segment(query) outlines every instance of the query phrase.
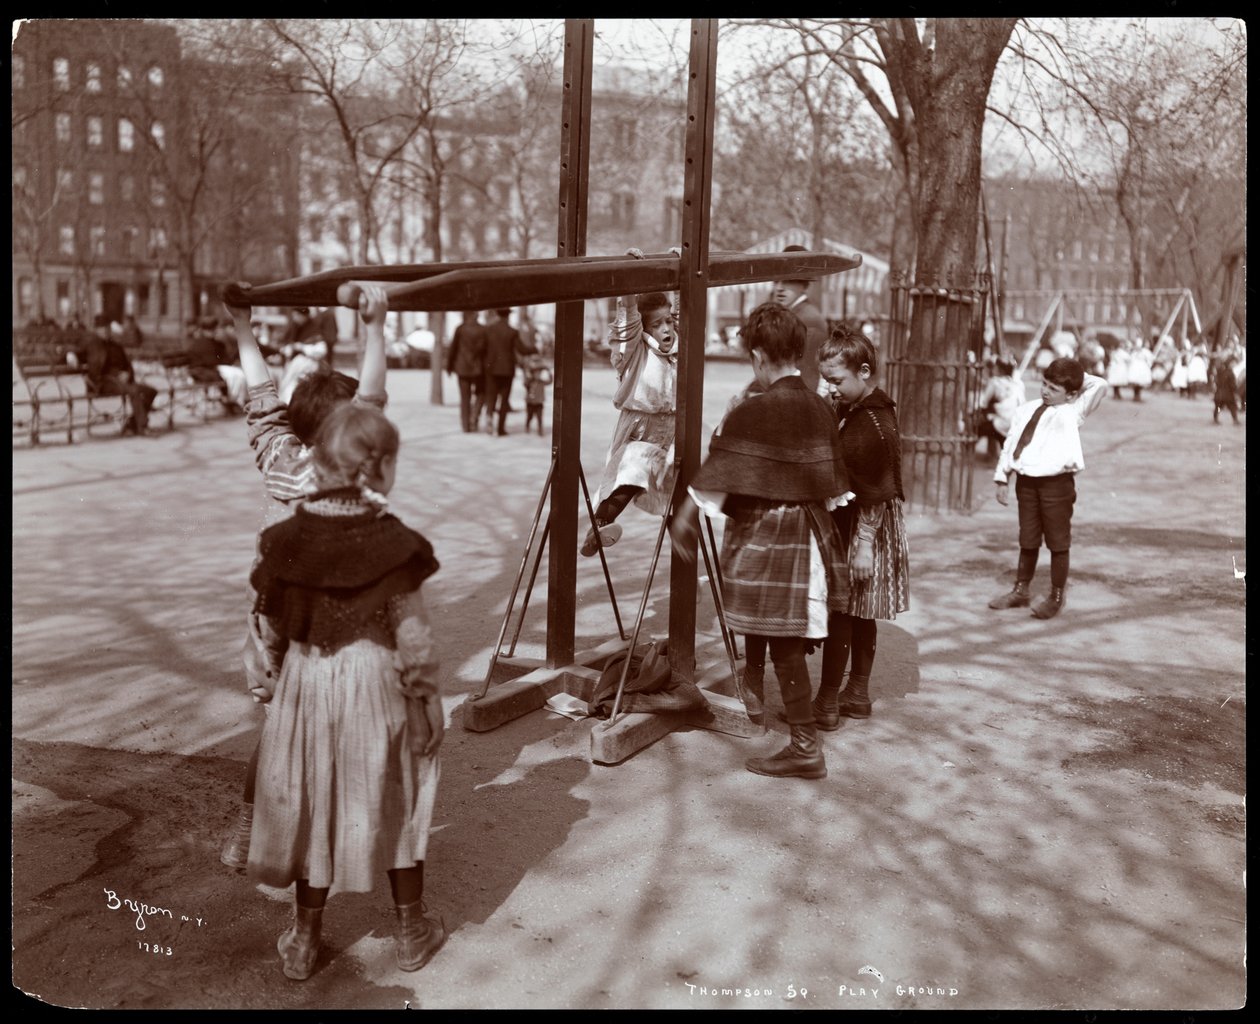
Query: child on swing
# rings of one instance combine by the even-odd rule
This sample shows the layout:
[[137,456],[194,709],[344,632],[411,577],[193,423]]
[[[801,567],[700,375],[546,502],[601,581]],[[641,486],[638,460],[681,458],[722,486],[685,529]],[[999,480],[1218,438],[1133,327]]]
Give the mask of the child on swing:
[[[674,418],[677,372],[676,323],[669,298],[662,292],[618,297],[616,318],[608,330],[612,364],[619,378],[612,404],[620,411],[601,482],[594,526],[588,531],[580,551],[586,558],[619,541],[623,528],[614,521],[631,501],[652,515],[664,515],[668,509],[673,483],[673,466],[668,454],[674,442]],[[641,250],[629,249],[627,254],[643,259]]]
[[[753,773],[773,777],[824,778],[827,771],[814,719],[805,641],[826,638],[829,613],[847,608],[848,578],[842,543],[828,507],[845,501],[849,492],[835,413],[825,400],[805,387],[798,367],[805,351],[805,327],[795,314],[773,301],[754,308],[744,330],[755,375],[764,393],[752,395],[729,411],[671,524],[674,556],[693,564],[700,509],[727,517],[721,553],[723,599],[728,627],[747,636],[748,646],[768,645],[790,729],[790,744],[774,756],[748,759],[745,766]],[[758,705],[763,698],[760,675],[746,674],[744,681]]]
[[[380,285],[365,285],[360,298],[360,312],[365,328],[365,347],[359,380],[323,367],[298,382],[289,405],[282,402],[252,329],[249,306],[227,306],[235,325],[241,367],[247,385],[246,426],[267,497],[265,523],[273,525],[292,514],[295,502],[309,495],[315,483],[311,447],[324,420],[332,410],[348,401],[381,409],[386,403],[385,385],[386,369],[384,322],[388,302],[386,293]],[[252,822],[257,755],[257,747],[248,764],[241,808],[221,846],[220,861],[227,866],[239,869],[246,867]],[[256,702],[264,704],[271,699],[275,683],[265,665],[252,586],[247,593],[249,614],[243,654],[248,689]]]
[[436,754],[445,732],[433,636],[420,585],[439,568],[429,541],[384,510],[384,499],[394,484],[399,431],[377,408],[345,403],[327,415],[313,449],[315,489],[290,518],[265,530],[260,539],[261,556],[252,574],[268,670],[277,683],[259,749],[255,814],[247,870],[253,881],[280,888],[296,883],[293,925],[277,941],[284,975],[302,981],[313,973],[319,950],[323,909],[331,891],[371,892],[380,873],[388,874],[398,920],[396,961],[404,972],[421,969],[446,940],[444,925],[423,915],[423,870],[439,772]]

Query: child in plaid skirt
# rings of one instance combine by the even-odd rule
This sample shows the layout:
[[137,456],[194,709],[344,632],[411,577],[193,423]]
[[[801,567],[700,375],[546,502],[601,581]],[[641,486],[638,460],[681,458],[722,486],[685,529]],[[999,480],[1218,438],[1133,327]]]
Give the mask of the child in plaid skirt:
[[[726,517],[722,554],[723,599],[729,628],[768,645],[791,733],[790,744],[772,757],[748,759],[745,766],[753,773],[775,777],[825,778],[826,768],[810,703],[811,689],[805,654],[806,640],[826,637],[829,611],[847,608],[848,584],[841,539],[828,512],[829,505],[848,499],[848,480],[840,450],[836,417],[826,401],[806,388],[798,371],[805,344],[805,328],[795,314],[774,302],[754,308],[744,329],[755,376],[764,389],[730,410],[671,525],[674,556],[693,563],[700,508]],[[760,703],[755,681],[746,676],[753,698]]]
[[[832,616],[823,650],[822,681],[813,706],[817,725],[828,732],[838,728],[841,717],[861,719],[872,715],[868,684],[875,657],[878,619],[892,619],[909,608],[909,550],[902,509],[904,497],[901,479],[900,438],[895,403],[875,382],[879,360],[872,342],[863,334],[842,324],[836,327],[820,349],[820,372],[838,402],[841,445],[855,496],[854,502],[834,512],[847,554],[850,587],[848,607]],[[841,693],[844,671],[852,657],[848,686]]]

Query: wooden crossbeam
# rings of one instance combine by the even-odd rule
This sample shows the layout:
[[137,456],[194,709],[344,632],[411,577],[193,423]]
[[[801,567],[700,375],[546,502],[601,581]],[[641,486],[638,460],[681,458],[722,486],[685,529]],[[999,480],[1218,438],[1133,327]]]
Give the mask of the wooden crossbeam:
[[[677,291],[681,285],[681,264],[677,257],[668,254],[636,259],[625,257],[563,258],[522,261],[486,261],[478,263],[413,265],[408,268],[350,268],[260,286],[229,285],[224,292],[224,300],[232,305],[321,306],[357,306],[360,283],[383,283],[391,311],[462,311],[572,301],[648,291]],[[712,255],[708,262],[708,286],[789,279],[794,275],[821,276],[851,270],[861,265],[861,256],[813,252]],[[404,271],[417,275],[399,280]]]

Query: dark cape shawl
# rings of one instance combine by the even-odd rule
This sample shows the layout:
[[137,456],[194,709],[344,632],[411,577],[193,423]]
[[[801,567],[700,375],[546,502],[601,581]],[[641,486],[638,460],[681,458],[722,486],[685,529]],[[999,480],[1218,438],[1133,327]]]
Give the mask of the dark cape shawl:
[[822,501],[849,491],[848,475],[839,443],[838,422],[828,402],[808,390],[798,375],[777,379],[765,393],[751,396],[730,411],[719,432],[711,441],[709,455],[691,482],[693,489],[743,495],[790,503]]
[[289,640],[333,649],[366,634],[369,623],[384,611],[391,598],[417,590],[439,567],[430,542],[418,532],[405,526],[396,516],[365,507],[364,512],[346,515],[319,514],[299,505],[294,516],[265,530],[260,539],[261,556],[250,578],[258,596],[253,610],[273,620],[276,630]]

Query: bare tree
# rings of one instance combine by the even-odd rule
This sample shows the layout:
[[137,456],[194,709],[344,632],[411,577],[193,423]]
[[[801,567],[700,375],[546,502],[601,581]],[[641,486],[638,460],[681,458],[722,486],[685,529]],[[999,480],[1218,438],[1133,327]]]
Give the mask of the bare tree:
[[847,75],[888,131],[899,199],[890,253],[894,267],[913,269],[916,280],[936,284],[969,287],[975,278],[982,133],[993,72],[1014,28],[1016,19],[921,18],[850,20],[798,19],[761,19],[758,23],[792,31],[799,45],[785,63],[823,56]]
[[1129,234],[1131,287],[1193,285],[1202,296],[1211,293],[1223,270],[1223,255],[1245,242],[1245,219],[1238,215],[1245,207],[1246,93],[1245,41],[1239,36],[1225,36],[1225,53],[1185,27],[1159,33],[1136,29],[1128,34],[1115,62],[1088,71],[1104,152],[1108,154],[1116,206]]
[[806,226],[819,248],[824,237],[839,237],[866,248],[881,247],[890,230],[886,144],[874,137],[870,115],[863,116],[862,101],[833,63],[817,56],[789,63],[776,63],[734,82],[722,95],[720,143],[715,181],[714,235],[719,244],[742,249],[749,241],[779,231],[786,223]]

